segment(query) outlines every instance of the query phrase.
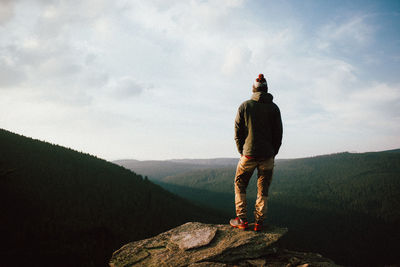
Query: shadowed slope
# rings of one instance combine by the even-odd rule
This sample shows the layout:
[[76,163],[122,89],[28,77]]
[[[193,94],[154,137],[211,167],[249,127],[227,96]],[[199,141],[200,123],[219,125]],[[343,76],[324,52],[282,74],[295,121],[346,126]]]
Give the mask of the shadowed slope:
[[113,251],[125,242],[145,238],[191,220],[210,222],[217,222],[219,217],[174,195],[136,174],[124,168],[87,154],[80,153],[73,150],[17,135],[0,129],[0,227],[2,264],[6,266],[16,266],[38,264],[42,266],[103,266]]

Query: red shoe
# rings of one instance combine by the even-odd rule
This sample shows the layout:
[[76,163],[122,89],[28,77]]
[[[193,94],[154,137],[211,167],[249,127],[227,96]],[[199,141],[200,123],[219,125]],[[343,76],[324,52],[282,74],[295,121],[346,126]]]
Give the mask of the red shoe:
[[233,227],[238,228],[242,230],[244,230],[248,229],[249,225],[248,227],[248,222],[239,218],[239,217],[234,218],[236,219],[231,219],[230,221],[230,225]]
[[254,231],[258,232],[261,231],[262,231],[263,227],[263,222],[256,222],[254,226]]

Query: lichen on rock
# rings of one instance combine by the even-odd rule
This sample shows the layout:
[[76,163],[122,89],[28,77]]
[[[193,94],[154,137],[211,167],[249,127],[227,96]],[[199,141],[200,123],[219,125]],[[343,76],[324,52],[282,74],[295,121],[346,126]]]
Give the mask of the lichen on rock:
[[179,233],[171,236],[170,241],[178,245],[179,248],[183,250],[187,250],[189,249],[196,248],[209,244],[214,237],[217,231],[217,228],[209,225],[201,225],[201,227],[197,229],[193,229],[192,231],[182,232]]

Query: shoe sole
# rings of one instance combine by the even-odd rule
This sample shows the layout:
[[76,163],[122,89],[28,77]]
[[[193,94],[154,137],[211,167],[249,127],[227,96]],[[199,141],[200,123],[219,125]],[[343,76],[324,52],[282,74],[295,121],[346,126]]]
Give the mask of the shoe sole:
[[241,230],[246,230],[250,227],[243,227],[237,226],[230,224],[232,227],[237,228]]
[[256,225],[253,230],[256,232],[260,232],[263,231],[263,227],[262,226],[259,228],[258,229]]

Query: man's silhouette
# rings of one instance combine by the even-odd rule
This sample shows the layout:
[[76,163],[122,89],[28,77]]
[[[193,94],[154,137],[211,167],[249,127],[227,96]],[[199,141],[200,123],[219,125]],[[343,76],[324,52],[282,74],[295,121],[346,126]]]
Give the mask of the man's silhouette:
[[235,139],[238,150],[241,156],[237,167],[234,184],[235,186],[235,205],[237,218],[229,221],[232,226],[243,230],[248,228],[246,200],[246,189],[253,172],[257,167],[258,175],[258,179],[257,184],[258,190],[254,213],[255,221],[254,231],[261,231],[267,210],[268,191],[272,178],[274,163],[274,159],[278,152],[281,145],[282,135],[282,122],[279,108],[273,101],[273,96],[268,93],[267,81],[261,73],[253,84],[253,94],[250,100],[243,102],[239,107],[235,121]]

